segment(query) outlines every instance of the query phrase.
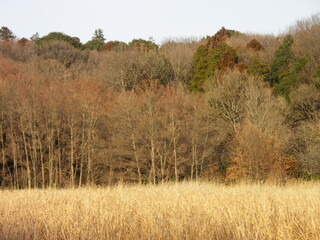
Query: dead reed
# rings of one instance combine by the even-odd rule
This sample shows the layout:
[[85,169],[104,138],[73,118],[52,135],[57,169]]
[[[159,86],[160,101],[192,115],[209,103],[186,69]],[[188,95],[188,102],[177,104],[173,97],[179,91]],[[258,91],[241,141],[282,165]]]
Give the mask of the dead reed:
[[52,190],[0,190],[0,239],[92,239],[258,239],[320,239],[320,183],[307,183],[291,184],[284,186],[271,185],[243,184],[230,186],[208,183],[184,183],[155,186],[120,186],[112,188],[92,188]]

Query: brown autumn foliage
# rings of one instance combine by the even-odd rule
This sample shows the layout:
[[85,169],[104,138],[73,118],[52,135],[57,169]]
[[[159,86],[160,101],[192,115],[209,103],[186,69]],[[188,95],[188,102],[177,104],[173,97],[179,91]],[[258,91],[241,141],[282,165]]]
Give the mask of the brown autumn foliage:
[[307,18],[299,20],[293,25],[289,27],[289,31],[293,36],[295,42],[294,47],[294,52],[298,57],[302,57],[307,59],[307,67],[303,70],[305,82],[310,83],[314,83],[316,80],[314,75],[319,68],[320,64],[320,60],[319,55],[320,47],[318,41],[320,34],[320,15],[319,13]]
[[[192,92],[188,90],[195,51],[202,43],[195,41],[167,42],[158,49],[141,51],[132,47],[109,51],[111,44],[105,45],[106,51],[94,51],[88,52],[77,49],[65,42],[58,41],[48,42],[39,46],[32,42],[22,39],[17,42],[0,42],[0,183],[2,187],[21,188],[39,188],[113,184],[120,181],[139,183],[161,183],[184,180],[241,179],[259,180],[282,179],[299,174],[319,174],[319,94],[318,81],[319,51],[317,41],[319,21],[315,18],[298,24],[294,31],[294,53],[300,57],[307,57],[308,61],[303,71],[303,82],[298,82],[290,90],[290,103],[280,96],[275,96],[271,87],[265,83],[273,55],[282,40],[282,36],[243,34],[222,28],[217,34],[210,38],[199,54],[200,64],[197,70],[207,78],[201,86],[202,92]],[[215,63],[216,74],[207,77],[208,63]],[[217,57],[216,62],[204,57]],[[307,48],[310,43],[313,50]]]
[[216,33],[216,34],[208,39],[206,46],[209,48],[214,48],[221,42],[225,41],[226,39],[231,37],[231,32],[223,27]]
[[[271,60],[276,49],[277,49],[281,42],[279,38],[275,36],[271,35],[248,34],[240,34],[242,35],[238,35],[230,36],[232,37],[226,39],[226,43],[232,47],[237,50],[238,58],[239,56],[239,61],[248,64],[250,64],[251,58],[254,56],[258,55],[260,60],[265,63],[270,63]],[[255,51],[251,48],[247,48],[248,43],[250,43],[253,39],[257,40],[261,45],[265,51]]]
[[291,108],[291,112],[288,116],[288,121],[291,125],[293,127],[299,126],[307,121],[313,121],[319,119],[320,109],[320,90],[311,85],[303,84],[296,89],[291,93],[292,101],[290,108]]
[[[290,129],[285,125],[285,119],[286,105],[283,99],[274,97],[271,90],[262,82],[255,79],[251,76],[247,74],[235,71],[230,71],[222,77],[218,78],[208,88],[211,104],[220,117],[225,123],[230,135],[232,136],[226,149],[231,160],[230,165],[227,170],[227,179],[231,179],[235,180],[244,178],[248,180],[266,180],[272,176],[281,178],[287,175],[281,162],[290,158],[290,155],[286,155],[289,144],[291,133]],[[293,165],[291,169],[295,169]]]
[[260,181],[281,179],[285,179],[290,176],[295,172],[296,162],[292,157],[282,155],[280,147],[278,144],[279,140],[274,137],[263,132],[255,127],[250,122],[246,123],[235,133],[230,152],[231,164],[227,171],[227,179],[232,180],[243,179],[247,180]]
[[303,172],[310,174],[315,174],[320,172],[320,164],[318,151],[319,145],[320,100],[320,93],[319,89],[315,88],[311,85],[303,84],[292,93],[292,103],[290,107],[290,111],[288,117],[288,122],[293,129],[295,133],[293,136],[291,141],[294,143],[293,150],[295,154],[299,164],[301,167]]
[[25,38],[22,38],[18,40],[17,43],[24,46],[28,41],[29,43],[29,40]]
[[319,149],[320,145],[319,142],[320,134],[319,136],[320,128],[320,120],[319,116],[316,120],[309,121],[304,124],[300,125],[295,131],[295,137],[293,140],[295,144],[294,148],[298,162],[301,167],[301,171],[308,174],[320,174]]
[[172,40],[167,42],[162,45],[160,50],[168,60],[170,63],[172,67],[174,74],[175,81],[179,82],[181,81],[185,83],[189,82],[189,78],[190,70],[192,66],[193,56],[197,48],[200,44],[200,43],[195,41],[191,41],[186,39],[186,40],[180,42],[176,42]]
[[3,41],[5,42],[0,42],[0,54],[4,56],[7,59],[11,59],[17,62],[26,62],[33,58],[36,54],[36,46],[32,43],[29,41],[24,42],[23,44],[17,43],[10,41]]
[[113,43],[110,41],[102,45],[102,48],[101,46],[100,51],[111,51],[113,48]]
[[38,53],[44,60],[51,59],[59,61],[61,63],[67,67],[67,68],[74,64],[78,64],[87,62],[87,57],[86,53],[82,52],[81,51],[74,48],[74,47],[67,43],[62,41],[50,41],[41,45],[38,49]]
[[254,39],[253,39],[245,46],[248,48],[250,48],[254,50],[254,51],[258,51],[265,50],[264,48],[258,40]]
[[221,57],[221,59],[219,63],[218,63],[216,67],[219,71],[221,73],[225,72],[228,69],[234,69],[237,65],[237,60],[232,52],[227,50],[228,51],[224,51]]

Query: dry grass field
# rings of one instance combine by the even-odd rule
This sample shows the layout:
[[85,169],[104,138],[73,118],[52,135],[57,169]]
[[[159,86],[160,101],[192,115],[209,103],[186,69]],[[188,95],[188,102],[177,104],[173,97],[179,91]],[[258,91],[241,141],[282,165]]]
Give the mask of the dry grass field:
[[0,190],[0,239],[123,239],[286,239],[320,239],[320,183],[310,183],[289,184],[285,186],[245,184],[229,186],[205,183],[186,183],[155,186],[121,186],[110,188],[94,188],[51,190]]

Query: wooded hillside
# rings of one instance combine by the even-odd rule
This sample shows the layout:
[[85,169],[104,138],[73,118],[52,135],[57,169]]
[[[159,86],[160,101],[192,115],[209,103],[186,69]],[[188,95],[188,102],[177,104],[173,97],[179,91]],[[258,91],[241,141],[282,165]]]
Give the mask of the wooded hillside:
[[320,174],[320,13],[310,18],[299,21],[284,34],[278,36],[241,33],[237,31],[223,28],[213,35],[205,37],[200,41],[169,41],[159,46],[152,40],[136,39],[129,43],[106,40],[101,29],[96,30],[92,39],[83,45],[78,38],[62,33],[54,32],[42,37],[36,34],[29,39],[17,39],[8,27],[0,28],[0,183],[1,187],[23,188],[79,186],[97,184],[112,184],[120,181],[140,183],[159,183],[169,181],[194,180],[198,179],[232,181],[243,179],[258,181],[287,179],[291,177],[318,178]]

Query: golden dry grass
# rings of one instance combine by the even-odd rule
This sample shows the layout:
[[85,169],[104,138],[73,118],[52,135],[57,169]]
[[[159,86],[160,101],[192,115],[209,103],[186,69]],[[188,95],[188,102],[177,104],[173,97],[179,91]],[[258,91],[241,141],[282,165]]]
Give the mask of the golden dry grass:
[[6,239],[287,239],[320,239],[320,183],[303,183],[284,186],[243,184],[231,186],[205,183],[186,183],[177,185],[147,186],[122,186],[111,188],[95,188],[52,190],[6,190],[0,191],[0,239]]

